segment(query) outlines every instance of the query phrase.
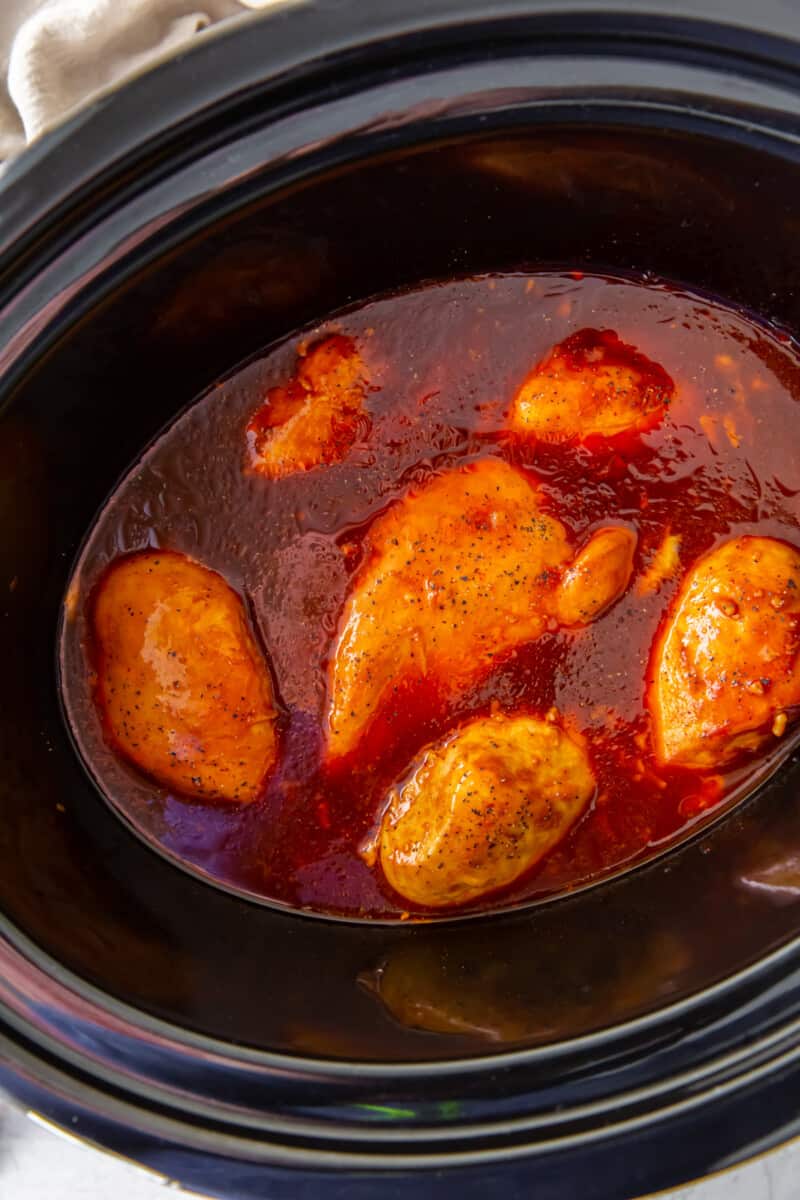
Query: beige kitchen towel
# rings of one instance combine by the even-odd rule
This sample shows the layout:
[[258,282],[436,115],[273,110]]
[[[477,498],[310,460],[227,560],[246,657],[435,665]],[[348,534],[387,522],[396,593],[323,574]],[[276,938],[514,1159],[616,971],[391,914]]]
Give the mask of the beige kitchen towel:
[[182,47],[216,23],[243,13],[246,8],[267,8],[283,0],[0,0],[0,71],[8,83],[0,92],[0,160],[7,159],[88,101]]

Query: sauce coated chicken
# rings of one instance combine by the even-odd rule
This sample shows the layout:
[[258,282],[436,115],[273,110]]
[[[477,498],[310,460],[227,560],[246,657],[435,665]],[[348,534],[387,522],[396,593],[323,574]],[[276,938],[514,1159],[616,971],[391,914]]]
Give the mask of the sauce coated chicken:
[[509,716],[498,714],[472,721],[423,753],[406,783],[393,794],[382,822],[379,839],[380,864],[387,881],[403,898],[418,905],[436,908],[462,905],[509,884],[530,869],[563,837],[587,807],[596,786],[585,748],[552,722],[525,715]]
[[367,429],[367,420],[362,410],[366,389],[364,366],[353,339],[340,335],[333,335],[316,343],[300,355],[294,376],[286,385],[270,389],[265,403],[252,417],[247,427],[247,437],[250,467],[256,472],[269,477],[278,478],[344,458],[357,438],[359,431]]
[[95,598],[93,615],[97,657],[97,696],[110,740],[124,756],[164,786],[195,797],[231,801],[253,801],[276,758],[275,710],[268,673],[251,633],[240,598],[219,575],[179,554],[153,551],[121,559],[108,570]]
[[[142,453],[91,529],[64,602],[61,688],[76,742],[109,800],[164,853],[241,892],[304,910],[363,919],[422,920],[500,909],[579,889],[653,858],[749,791],[795,747],[800,733],[800,465],[796,443],[800,366],[797,346],[746,314],[663,281],[531,272],[455,280],[373,299],[270,348],[206,393]],[[422,1006],[450,1020],[437,986]],[[471,1022],[469,1002],[452,1020]]]
[[656,753],[659,762],[695,768],[714,768],[734,759],[743,752],[755,750],[771,736],[781,736],[786,729],[788,716],[800,703],[800,552],[774,538],[746,536],[730,540],[703,557],[690,571],[655,649],[650,697]]
[[377,712],[408,680],[425,680],[443,694],[458,694],[469,682],[501,661],[505,652],[562,625],[581,625],[595,618],[623,593],[630,577],[635,537],[626,527],[600,529],[575,558],[564,525],[545,511],[537,487],[526,476],[498,459],[488,458],[434,478],[409,492],[377,519],[368,533],[366,560],[346,605],[330,671],[329,752],[332,759],[352,752]]
[[510,419],[512,430],[550,442],[557,442],[640,433],[652,428],[661,421],[674,392],[673,382],[665,370],[608,330],[582,329],[550,350],[525,381],[515,397]]

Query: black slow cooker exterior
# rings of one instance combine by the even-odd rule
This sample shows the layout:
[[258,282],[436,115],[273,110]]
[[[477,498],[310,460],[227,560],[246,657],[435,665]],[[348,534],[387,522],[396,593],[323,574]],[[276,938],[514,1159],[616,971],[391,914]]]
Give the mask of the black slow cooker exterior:
[[[58,701],[54,636],[71,563],[97,507],[143,444],[195,394],[255,349],[357,298],[428,278],[536,264],[648,272],[720,294],[788,330],[800,328],[800,20],[786,4],[620,4],[449,1],[363,4],[344,1],[278,6],[266,20],[244,20],[94,106],[11,165],[0,193],[0,1083],[23,1104],[200,1192],[228,1197],[472,1196],[633,1197],[715,1170],[800,1133],[800,756],[793,756],[749,802],[675,852],[604,887],[523,913],[435,927],[374,928],[270,911],[207,886],[157,856],[120,823],[89,783],[67,734]],[[412,998],[402,1011],[384,1001],[398,991]]]

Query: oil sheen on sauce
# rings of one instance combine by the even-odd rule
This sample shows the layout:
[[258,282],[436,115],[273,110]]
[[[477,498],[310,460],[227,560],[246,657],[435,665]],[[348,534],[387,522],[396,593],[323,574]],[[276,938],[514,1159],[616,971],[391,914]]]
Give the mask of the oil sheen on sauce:
[[[800,458],[794,433],[800,396],[800,365],[788,337],[727,306],[663,282],[572,273],[520,274],[462,279],[372,300],[268,349],[200,397],[145,451],[99,515],[79,559],[67,597],[61,647],[62,685],[67,712],[86,763],[106,796],[143,836],[177,860],[222,884],[289,907],[362,918],[452,917],[407,904],[362,853],[380,822],[389,788],[427,746],[464,721],[492,712],[557,713],[585,742],[598,785],[590,807],[554,849],[513,885],[464,911],[504,908],[584,886],[653,857],[749,791],[784,757],[792,742],[792,724],[762,752],[721,771],[658,767],[653,756],[645,694],[653,642],[685,575],[700,556],[731,537],[758,533],[800,546]],[[361,563],[363,540],[373,521],[412,486],[491,455],[530,475],[576,547],[607,524],[623,524],[638,535],[632,579],[625,593],[606,613],[581,629],[556,628],[511,651],[446,706],[421,685],[405,690],[375,722],[344,769],[330,770],[323,756],[329,661],[348,594]],[[120,759],[105,741],[93,694],[90,600],[107,567],[122,555],[149,548],[178,551],[217,571],[243,599],[269,668],[279,708],[277,764],[258,799],[245,805],[188,799],[158,786]],[[532,369],[556,345],[584,329],[610,332],[664,371],[675,387],[665,418],[651,427],[606,441],[556,442],[515,436],[507,427],[512,401]],[[371,367],[363,420],[336,462],[271,479],[244,469],[248,425],[270,389],[288,382],[295,369],[298,343],[343,334],[364,350]],[[673,570],[659,570],[658,551],[670,537],[679,561]]]

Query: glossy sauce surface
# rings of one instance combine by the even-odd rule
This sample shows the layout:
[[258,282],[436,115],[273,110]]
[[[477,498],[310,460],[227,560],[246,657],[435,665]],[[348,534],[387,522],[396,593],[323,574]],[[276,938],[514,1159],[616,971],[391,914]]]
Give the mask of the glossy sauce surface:
[[[552,712],[585,743],[597,783],[594,799],[569,832],[527,875],[463,912],[510,905],[579,887],[656,854],[755,784],[791,746],[792,724],[762,752],[718,771],[656,766],[646,696],[652,645],[684,576],[701,555],[732,536],[757,533],[800,544],[800,463],[795,436],[800,366],[787,340],[722,305],[662,283],[574,275],[518,275],[457,281],[369,302],[303,335],[309,344],[329,332],[349,338],[362,355],[368,380],[363,416],[340,461],[273,478],[246,469],[247,433],[270,388],[285,387],[295,372],[298,337],[276,347],[210,390],[151,446],[108,502],[87,541],[68,594],[61,652],[65,702],[81,751],[104,792],[140,831],[169,854],[226,884],[280,903],[354,917],[434,916],[395,894],[365,850],[380,823],[390,790],[425,748],[465,721],[497,711],[543,716]],[[490,456],[506,461],[539,488],[543,510],[562,524],[572,546],[580,547],[611,522],[637,535],[632,578],[622,598],[584,627],[546,629],[533,643],[516,646],[454,696],[421,683],[404,685],[342,762],[331,763],[324,752],[330,657],[373,521],[395,501],[443,473]],[[245,601],[256,639],[265,651],[279,708],[277,765],[259,798],[244,806],[181,797],[151,782],[121,760],[104,738],[92,682],[91,600],[106,571],[120,555],[149,548],[181,552],[219,573]],[[609,331],[656,367],[653,378],[670,397],[660,423],[611,438],[547,441],[508,427],[514,397],[556,345],[584,330]]]

